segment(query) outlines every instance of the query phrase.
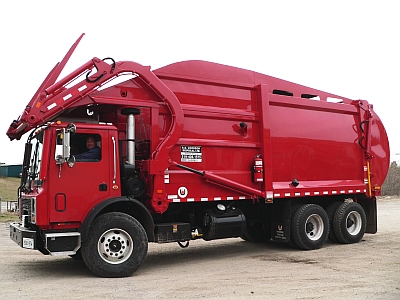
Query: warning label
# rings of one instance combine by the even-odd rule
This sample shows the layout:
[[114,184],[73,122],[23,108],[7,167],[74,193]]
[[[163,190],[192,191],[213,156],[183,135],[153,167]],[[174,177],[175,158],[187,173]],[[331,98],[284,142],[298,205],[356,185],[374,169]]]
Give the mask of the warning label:
[[181,162],[202,162],[202,150],[201,146],[181,146]]

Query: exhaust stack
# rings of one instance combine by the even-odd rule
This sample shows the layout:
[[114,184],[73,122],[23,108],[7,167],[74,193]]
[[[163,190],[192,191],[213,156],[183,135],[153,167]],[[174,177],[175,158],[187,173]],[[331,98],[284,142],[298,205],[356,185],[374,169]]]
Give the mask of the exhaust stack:
[[135,166],[135,120],[134,116],[140,114],[140,110],[135,108],[126,108],[121,110],[121,113],[127,117],[126,139],[127,145],[126,154],[127,152],[127,158],[126,163],[130,165]]

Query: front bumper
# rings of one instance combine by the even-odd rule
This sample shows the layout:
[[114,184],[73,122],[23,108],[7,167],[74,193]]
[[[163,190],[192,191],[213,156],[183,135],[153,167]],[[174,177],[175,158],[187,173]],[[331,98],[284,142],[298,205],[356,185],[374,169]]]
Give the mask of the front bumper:
[[19,223],[15,222],[10,224],[10,238],[20,246],[20,247],[28,249],[38,250],[44,254],[57,255],[75,255],[79,249],[81,244],[81,237],[79,232],[40,232],[44,238],[43,240],[37,240],[41,238],[37,231],[29,229],[25,227]]
[[10,224],[10,238],[20,246],[20,247],[28,249],[38,249],[36,248],[37,242],[37,232],[33,230],[23,227],[21,223],[14,222]]

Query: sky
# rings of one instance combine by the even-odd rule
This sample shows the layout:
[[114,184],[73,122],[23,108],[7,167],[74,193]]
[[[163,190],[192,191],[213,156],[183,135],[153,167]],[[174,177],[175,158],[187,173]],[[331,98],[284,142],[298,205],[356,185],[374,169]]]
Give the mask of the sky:
[[9,141],[6,132],[11,122],[18,118],[48,73],[62,58],[81,34],[85,35],[64,70],[60,78],[74,70],[94,57],[102,58],[111,57],[118,61],[127,60],[150,66],[155,69],[174,62],[194,59],[210,61],[255,71],[356,100],[363,99],[374,105],[374,110],[382,120],[388,134],[391,151],[391,161],[400,159],[400,137],[398,133],[400,114],[400,97],[397,90],[400,85],[400,21],[397,1],[345,1],[341,0],[331,1],[250,1],[207,1],[132,1],[75,0],[63,1],[4,1],[0,7],[0,55],[1,59],[0,80],[0,163],[19,164],[23,161],[24,144],[28,134],[24,135],[20,141]]

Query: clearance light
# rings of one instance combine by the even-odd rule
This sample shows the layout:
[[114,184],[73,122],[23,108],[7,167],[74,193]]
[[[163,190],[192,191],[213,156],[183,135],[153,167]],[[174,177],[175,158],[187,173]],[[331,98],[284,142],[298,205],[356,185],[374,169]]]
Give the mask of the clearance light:
[[218,209],[221,211],[225,211],[226,209],[226,207],[222,204],[218,204],[217,206],[217,210]]
[[118,185],[114,185],[113,184],[112,189],[115,190],[119,189],[119,186]]
[[157,194],[162,194],[163,192],[163,190],[159,189],[158,191],[157,189]]

